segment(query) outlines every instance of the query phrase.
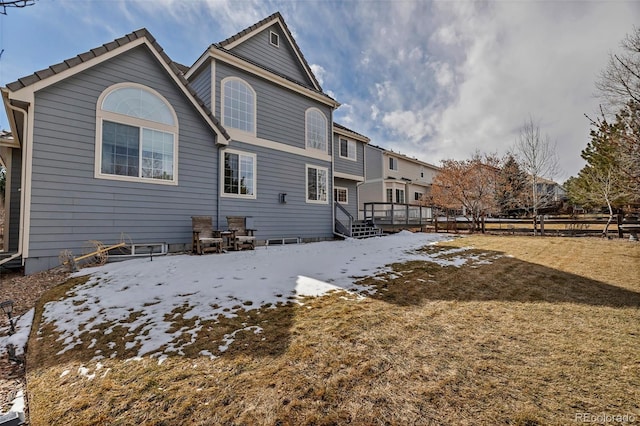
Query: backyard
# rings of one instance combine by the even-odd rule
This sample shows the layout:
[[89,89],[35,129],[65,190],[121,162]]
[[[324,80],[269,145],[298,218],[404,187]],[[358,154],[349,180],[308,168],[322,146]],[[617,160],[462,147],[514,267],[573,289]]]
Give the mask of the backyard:
[[626,240],[478,235],[461,237],[403,232],[389,237],[264,248],[246,252],[201,256],[173,256],[129,261],[82,271],[66,283],[49,291],[38,303],[26,357],[30,425],[154,424],[374,425],[427,424],[496,424],[529,425],[568,424],[612,415],[629,423],[640,421],[640,244]]

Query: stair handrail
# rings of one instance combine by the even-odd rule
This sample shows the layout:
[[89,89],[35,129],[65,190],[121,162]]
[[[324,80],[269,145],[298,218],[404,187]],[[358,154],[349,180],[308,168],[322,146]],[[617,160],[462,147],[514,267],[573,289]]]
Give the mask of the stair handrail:
[[352,227],[354,219],[354,217],[347,211],[345,207],[341,205],[338,201],[334,201],[334,209],[338,209],[339,210],[347,216],[348,220],[348,226],[347,226],[341,222],[338,218],[337,211],[334,212],[335,219],[336,223],[341,225],[345,228],[347,232],[346,236],[351,237],[352,235]]

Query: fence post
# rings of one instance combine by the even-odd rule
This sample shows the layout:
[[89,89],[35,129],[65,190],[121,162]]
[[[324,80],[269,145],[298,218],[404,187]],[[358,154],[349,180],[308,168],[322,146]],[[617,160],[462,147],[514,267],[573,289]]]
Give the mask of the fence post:
[[543,236],[545,235],[544,226],[544,217],[542,214],[540,217],[540,232],[541,236]]
[[405,207],[405,223],[408,227],[409,223],[409,212],[410,214],[409,208],[409,204],[406,204]]
[[618,238],[624,238],[623,229],[622,231],[621,226],[623,223],[623,216],[622,214],[618,214],[617,217],[617,224]]

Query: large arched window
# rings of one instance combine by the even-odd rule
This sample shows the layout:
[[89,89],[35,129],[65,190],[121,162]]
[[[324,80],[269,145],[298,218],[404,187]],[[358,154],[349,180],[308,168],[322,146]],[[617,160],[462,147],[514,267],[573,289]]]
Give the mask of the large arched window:
[[319,110],[315,108],[309,108],[306,112],[305,116],[306,128],[306,147],[309,148],[320,150],[326,153],[327,151],[327,120],[324,114]]
[[223,126],[241,130],[252,134],[256,133],[255,119],[256,117],[256,96],[254,91],[249,84],[238,78],[234,77],[228,77],[222,80],[222,106]]
[[147,87],[132,83],[125,83],[112,86],[103,92],[98,101],[96,112],[97,122],[96,177],[104,178],[177,184],[177,148],[178,122],[174,111],[168,102],[157,92]]

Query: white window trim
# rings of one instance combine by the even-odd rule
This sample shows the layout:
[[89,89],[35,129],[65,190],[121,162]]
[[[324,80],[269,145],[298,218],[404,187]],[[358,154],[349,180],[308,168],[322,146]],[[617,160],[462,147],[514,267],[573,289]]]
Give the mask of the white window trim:
[[[270,31],[269,34],[269,41],[272,46],[280,48],[279,47],[279,38],[280,38],[279,34],[273,31]],[[273,43],[273,38],[274,34],[276,37],[277,43]]]
[[[219,189],[220,197],[243,199],[257,199],[257,188],[258,184],[257,173],[257,154],[231,149],[221,149],[220,154]],[[224,159],[225,153],[235,154],[239,156],[253,157],[253,174],[254,178],[253,195],[239,194],[224,193]]]
[[[335,201],[337,201],[341,204],[344,205],[348,205],[348,199],[349,201],[348,192],[348,188],[344,187],[334,186],[334,198],[336,198]],[[341,201],[337,200],[337,197],[335,197],[335,192],[338,191],[342,191],[342,189],[345,193],[345,195],[346,201]]]
[[[354,141],[346,138],[340,137],[339,138],[339,144],[338,148],[339,156],[340,158],[345,159],[352,161],[357,161],[357,143]],[[342,141],[346,141],[347,143],[347,156],[343,156],[342,153],[341,149]],[[354,156],[353,157],[349,157],[349,145],[350,145],[353,144],[353,152]]]
[[[325,205],[329,203],[330,194],[332,194],[332,190],[329,186],[329,170],[328,168],[315,165],[311,164],[305,164],[305,199],[306,203],[315,204],[325,204]],[[318,170],[324,170],[326,178],[326,200],[309,200],[308,183],[308,171],[310,168]]]
[[[393,157],[388,157],[389,159],[388,166],[389,164],[389,170],[395,171],[399,171],[399,162],[397,158]],[[391,167],[391,161],[392,159],[396,167],[394,168]]]
[[[178,155],[179,133],[178,120],[175,111],[169,102],[158,92],[150,87],[135,83],[126,82],[114,84],[103,91],[99,97],[96,104],[96,131],[94,168],[94,178],[101,179],[142,183],[148,183],[174,186],[178,185]],[[154,130],[158,130],[172,134],[174,138],[173,149],[173,180],[168,180],[108,174],[102,172],[102,133],[104,120],[127,125]],[[142,89],[153,94],[165,103],[172,114],[175,125],[173,126],[104,110],[102,108],[103,102],[107,95],[117,89],[130,87]]]
[[[220,87],[221,85],[220,108],[221,121],[223,127],[228,127],[229,129],[233,129],[243,134],[253,136],[257,136],[257,96],[255,91],[251,85],[248,82],[241,78],[233,76],[227,77],[221,80]],[[248,132],[242,129],[238,129],[231,126],[225,123],[225,84],[232,80],[236,80],[241,82],[247,86],[253,94],[253,132]]]
[[[318,152],[327,153],[328,147],[328,121],[326,115],[318,108],[313,107],[309,108],[305,111],[305,145],[306,149],[312,150]],[[325,145],[324,149],[315,148],[309,145],[308,134],[308,114],[313,111],[317,112],[321,114],[325,121],[324,130],[324,137]]]

